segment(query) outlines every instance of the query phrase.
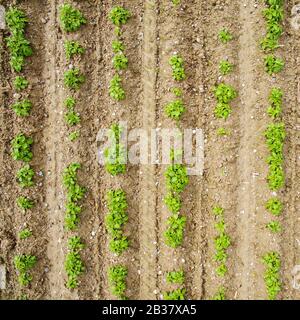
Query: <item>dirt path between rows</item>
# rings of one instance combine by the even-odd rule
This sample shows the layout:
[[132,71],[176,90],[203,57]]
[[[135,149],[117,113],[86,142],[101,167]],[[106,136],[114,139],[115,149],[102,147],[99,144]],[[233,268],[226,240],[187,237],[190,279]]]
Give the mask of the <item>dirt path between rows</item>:
[[[156,299],[155,291],[157,287],[157,232],[156,201],[157,197],[156,182],[156,169],[154,165],[151,164],[147,165],[141,165],[141,169],[142,173],[140,186],[142,191],[140,201],[139,235],[140,241],[140,288],[139,299]],[[157,1],[153,0],[146,0],[144,5],[143,28],[143,58],[142,69],[143,94],[142,109],[142,128],[147,131],[149,138],[152,130],[156,127],[156,91],[157,69]]]
[[255,1],[248,1],[247,6],[241,1],[239,10],[241,11],[239,15],[241,30],[239,40],[239,72],[240,82],[239,93],[241,104],[239,107],[241,109],[240,124],[241,135],[240,146],[238,153],[239,186],[238,190],[237,222],[237,231],[240,240],[237,244],[237,254],[240,260],[236,267],[236,282],[240,284],[237,298],[242,299],[247,299],[253,297],[253,285],[255,281],[253,274],[254,267],[253,263],[255,246],[256,228],[255,222],[256,216],[256,201],[255,194],[256,182],[253,176],[253,153],[257,130],[257,122],[253,121],[253,109],[256,103],[257,95],[254,88],[255,78],[255,72],[254,61],[256,57],[257,49],[257,45],[254,33],[253,23],[254,19],[250,12],[254,7]]

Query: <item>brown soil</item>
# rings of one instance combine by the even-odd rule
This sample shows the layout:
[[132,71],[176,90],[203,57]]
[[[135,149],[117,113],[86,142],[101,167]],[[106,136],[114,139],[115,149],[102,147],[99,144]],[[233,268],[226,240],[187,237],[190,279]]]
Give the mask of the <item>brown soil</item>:
[[[26,35],[33,45],[34,55],[26,61],[24,72],[31,85],[21,96],[29,96],[34,105],[31,116],[25,121],[17,117],[9,106],[17,99],[12,83],[15,76],[9,65],[9,54],[4,42],[8,30],[0,30],[0,139],[0,264],[4,263],[7,270],[7,289],[0,291],[0,299],[14,299],[25,293],[30,299],[112,299],[107,276],[107,269],[116,262],[128,266],[127,294],[130,299],[161,299],[163,292],[176,288],[166,283],[166,272],[182,268],[186,273],[187,299],[210,299],[221,285],[225,287],[228,299],[266,299],[267,295],[263,277],[264,269],[260,259],[266,251],[277,250],[282,259],[281,277],[284,283],[279,299],[300,299],[300,292],[292,288],[294,266],[300,263],[300,222],[297,213],[300,209],[299,159],[300,50],[299,31],[293,30],[290,24],[291,9],[298,1],[286,1],[285,30],[278,53],[287,62],[284,71],[274,78],[264,72],[263,55],[258,45],[265,29],[265,23],[262,15],[263,3],[255,0],[244,1],[214,0],[181,0],[181,5],[175,8],[169,0],[104,0],[72,1],[87,17],[88,23],[75,33],[65,34],[59,27],[58,10],[63,0],[30,0],[19,1],[30,20]],[[184,58],[187,78],[181,85],[187,111],[181,122],[181,128],[202,128],[205,135],[205,160],[203,176],[192,177],[183,195],[183,214],[188,218],[183,246],[174,251],[165,245],[163,235],[169,213],[163,201],[166,190],[164,172],[167,167],[159,165],[129,165],[126,175],[112,177],[98,164],[96,136],[99,130],[119,121],[127,121],[128,128],[160,129],[176,127],[164,114],[163,108],[173,97],[170,88],[174,86],[168,61],[173,52],[177,52]],[[264,227],[271,218],[263,206],[272,195],[266,183],[267,167],[265,160],[268,154],[263,133],[270,120],[266,112],[269,92],[273,86],[281,86],[285,94],[283,119],[287,128],[285,151],[286,186],[278,194],[284,201],[285,210],[281,220],[283,227],[282,234],[272,235]],[[64,266],[68,238],[75,233],[64,230],[65,191],[62,185],[62,171],[73,161],[83,164],[78,179],[88,190],[77,234],[81,236],[86,245],[81,254],[87,271],[81,277],[78,289],[71,291],[65,287],[66,277]],[[65,56],[63,44],[65,39],[78,39],[86,49],[86,53],[72,63],[86,75],[86,82],[76,94],[78,111],[81,116],[80,137],[75,143],[68,140],[69,130],[64,121],[64,100],[70,93],[63,85],[63,75],[70,65]],[[127,96],[121,103],[114,103],[107,92],[113,74],[111,42],[114,38],[113,27],[106,17],[116,3],[123,5],[132,12],[132,17],[122,30],[130,67],[121,74]],[[124,229],[131,242],[130,249],[119,257],[112,254],[108,249],[109,238],[104,225],[107,189],[122,187],[127,193],[129,221]],[[21,164],[11,159],[10,142],[19,131],[34,137],[34,145],[32,166],[36,173],[36,186],[24,191],[19,188],[14,177]],[[212,209],[217,203],[224,207],[227,230],[233,240],[228,252],[228,274],[222,279],[215,274],[216,265],[213,259],[215,231]],[[239,97],[232,102],[233,112],[227,121],[215,119],[213,112],[216,102],[211,89],[223,79],[239,91]],[[23,252],[35,254],[39,262],[33,271],[33,281],[29,288],[23,290],[18,283],[13,261],[15,255]],[[35,199],[36,206],[25,215],[16,207],[15,200],[21,193]],[[220,59],[229,59],[235,66],[234,71],[226,77],[220,77],[218,66]],[[226,26],[234,35],[234,40],[224,46],[218,42],[218,31]],[[18,239],[18,232],[27,225],[33,232],[33,237],[23,241]],[[228,137],[217,137],[216,129],[223,126],[232,132]],[[0,1],[6,8],[16,2],[12,0]]]

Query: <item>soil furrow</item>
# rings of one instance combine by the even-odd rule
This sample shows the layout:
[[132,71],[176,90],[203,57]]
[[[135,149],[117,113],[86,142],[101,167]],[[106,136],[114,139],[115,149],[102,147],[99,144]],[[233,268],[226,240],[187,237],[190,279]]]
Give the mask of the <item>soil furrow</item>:
[[65,96],[62,79],[65,69],[62,33],[59,28],[58,12],[59,8],[63,1],[58,0],[49,3],[49,15],[47,21],[47,30],[45,42],[47,53],[47,64],[45,69],[46,87],[48,91],[48,100],[46,103],[48,116],[46,126],[44,132],[47,160],[45,169],[46,175],[47,191],[45,201],[47,205],[49,222],[48,235],[48,256],[50,261],[49,282],[49,299],[77,299],[77,294],[69,292],[65,285],[66,278],[64,268],[64,263],[66,251],[66,236],[64,228],[64,206],[65,198],[64,191],[62,187],[62,177],[63,171],[66,166],[67,150],[65,143],[66,135],[66,129],[63,120],[63,103]]
[[[157,194],[156,187],[156,167],[152,164],[141,165],[142,176],[140,186],[141,190],[140,205],[139,231],[140,247],[140,289],[139,299],[152,300],[156,298],[155,291],[157,287],[157,238],[156,199]],[[146,131],[150,138],[151,130],[156,127],[156,91],[157,69],[157,0],[146,0],[144,4],[143,29],[143,55],[142,70],[143,95],[142,108],[142,129]]]

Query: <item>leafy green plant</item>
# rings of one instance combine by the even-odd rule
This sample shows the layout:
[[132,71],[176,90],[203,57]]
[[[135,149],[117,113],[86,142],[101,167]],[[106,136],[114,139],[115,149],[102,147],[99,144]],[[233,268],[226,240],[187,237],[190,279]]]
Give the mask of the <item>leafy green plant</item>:
[[76,100],[72,97],[67,97],[64,102],[65,107],[69,110],[73,110],[75,106],[76,102]]
[[81,242],[81,238],[78,236],[74,236],[70,238],[68,242],[68,246],[70,250],[75,251],[79,251],[83,249],[84,248],[84,244]]
[[283,208],[283,205],[279,198],[273,197],[267,201],[266,206],[265,206],[267,210],[271,213],[276,216],[280,216],[282,212]]
[[35,174],[32,168],[27,164],[19,170],[18,169],[17,176],[17,180],[19,184],[22,188],[34,186],[34,182],[33,179]]
[[173,291],[164,293],[163,298],[164,296],[164,300],[185,300],[186,289],[182,288],[181,289],[177,289]]
[[237,93],[235,89],[231,86],[223,83],[221,83],[213,89],[214,93],[215,96],[218,102],[214,111],[216,117],[218,118],[222,118],[227,119],[227,118],[230,114],[232,110],[229,104],[229,102],[230,102],[237,97]]
[[109,16],[109,18],[114,25],[119,27],[124,24],[126,24],[128,20],[131,16],[131,13],[126,9],[120,6],[116,6],[110,11]]
[[10,58],[10,64],[13,69],[17,72],[21,71],[25,63],[25,58],[31,56],[33,52],[31,48],[30,43],[24,36],[25,28],[28,22],[28,20],[24,12],[16,8],[10,8],[6,13],[5,18],[8,26],[10,30],[11,34],[7,39],[6,37],[7,47],[9,48],[11,57]]
[[115,265],[117,266],[110,267],[108,271],[108,276],[112,294],[122,300],[126,300],[127,299],[125,295],[126,289],[126,278],[128,274],[128,271],[126,267],[121,265]]
[[164,199],[164,201],[170,211],[175,214],[179,212],[181,208],[182,205],[181,200],[179,195],[175,193],[169,192],[167,196]]
[[281,222],[276,221],[272,221],[270,222],[265,226],[270,230],[270,231],[274,233],[278,233],[282,231],[282,227],[280,223]]
[[28,22],[28,19],[25,13],[21,10],[17,8],[13,7],[12,7],[8,9],[5,15],[5,17],[6,23],[11,32],[16,33],[23,33]]
[[84,54],[85,50],[80,44],[78,41],[72,41],[66,40],[64,44],[66,56],[68,60],[72,59],[74,55],[80,55]]
[[224,75],[224,76],[230,73],[233,69],[233,64],[226,60],[222,60],[219,65],[219,69],[222,75]]
[[28,286],[32,280],[32,276],[30,275],[29,270],[33,268],[36,265],[37,259],[35,256],[31,255],[21,254],[23,255],[19,255],[15,256],[14,261],[15,267],[19,273],[18,280],[21,286]]
[[19,238],[22,240],[29,238],[32,234],[32,231],[26,228],[19,232]]
[[284,173],[282,165],[283,163],[283,145],[286,133],[285,132],[285,127],[283,123],[271,123],[268,127],[265,133],[266,140],[270,155],[267,160],[267,162],[269,165],[269,172],[267,177],[269,188],[274,191],[279,189],[283,186],[285,178],[284,177]]
[[222,288],[219,288],[216,294],[214,295],[213,300],[225,300],[225,291],[224,287],[220,287]]
[[116,54],[124,51],[125,49],[124,44],[119,40],[114,40],[112,43],[112,48],[114,53]]
[[281,285],[280,274],[281,263],[279,254],[276,252],[269,252],[264,256],[262,260],[265,265],[266,265],[266,269],[264,278],[266,286],[269,299],[272,300],[276,299],[276,298],[278,294],[281,290]]
[[80,136],[80,132],[78,131],[74,131],[70,133],[69,136],[69,140],[73,142],[73,141],[77,140]]
[[167,223],[168,227],[164,234],[166,244],[171,247],[173,248],[177,248],[178,247],[182,244],[184,236],[184,232],[186,223],[186,217],[182,216],[178,214],[173,214],[172,216],[168,218]]
[[87,21],[81,12],[77,9],[73,7],[69,4],[63,4],[60,8],[59,17],[62,30],[66,31],[67,32],[73,32],[78,30],[81,26],[81,25],[86,24]]
[[171,65],[173,78],[177,81],[181,81],[185,79],[186,77],[184,67],[184,63],[183,58],[177,55],[174,55],[170,58],[169,63]]
[[119,71],[122,70],[127,69],[128,65],[128,60],[124,53],[118,53],[114,56],[113,61],[113,65],[115,69]]
[[124,191],[120,189],[115,190],[110,190],[107,194],[107,203],[109,211],[105,219],[106,228],[108,232],[112,238],[110,242],[110,250],[118,255],[122,254],[129,246],[129,242],[127,238],[123,234],[122,228],[128,220],[128,216],[126,212],[127,206],[126,196]]
[[283,1],[272,0],[270,1],[265,1],[268,8],[264,9],[263,14],[266,20],[267,26],[267,31],[266,36],[261,40],[261,46],[264,51],[272,51],[278,47],[279,47],[279,39],[283,32],[283,28],[281,24],[284,17],[283,10]]
[[12,156],[14,160],[20,160],[26,162],[28,162],[32,160],[33,155],[31,151],[31,147],[33,143],[33,139],[29,137],[27,137],[23,134],[18,134],[12,141],[11,146],[12,144]]
[[126,153],[122,144],[121,143],[121,137],[122,129],[119,125],[115,124],[114,123],[111,127],[110,132],[110,139],[111,144],[110,147],[105,149],[104,152],[105,168],[107,172],[114,176],[116,175],[125,173],[126,169]]
[[176,87],[173,87],[175,88],[171,88],[173,89],[171,90],[174,95],[179,98],[180,97],[182,96],[182,90],[180,88]]
[[279,73],[283,69],[284,65],[284,63],[282,59],[280,58],[278,58],[273,55],[267,55],[264,59],[266,72],[271,75],[275,73]]
[[220,30],[218,35],[219,39],[222,43],[226,43],[232,40],[233,38],[232,34],[225,28],[221,30]]
[[25,79],[27,78],[20,76],[16,76],[15,80],[14,81],[14,86],[17,91],[19,91],[23,90],[27,88],[29,84],[28,80]]
[[81,74],[79,69],[77,68],[72,68],[64,73],[64,83],[69,89],[78,90],[80,87],[85,81],[85,77]]
[[232,110],[229,104],[220,102],[216,106],[214,112],[216,117],[218,118],[222,118],[226,120],[230,114],[231,114]]
[[269,106],[267,111],[269,115],[270,116],[274,119],[281,115],[282,109],[282,105],[283,93],[281,89],[279,88],[273,88],[269,97],[270,106]]
[[187,174],[187,170],[185,166],[181,164],[173,164],[175,165],[170,165],[167,169],[165,173],[165,176],[167,180],[167,186],[169,190],[174,192],[179,193],[183,192],[189,181],[188,175]]
[[213,209],[213,214],[217,217],[223,217],[224,213],[224,209],[223,208],[219,206],[215,206]]
[[12,108],[18,116],[22,117],[29,116],[30,112],[32,108],[32,104],[30,100],[27,99],[24,99],[24,100],[13,104],[12,107]]
[[76,102],[74,98],[72,97],[68,97],[64,102],[64,104],[68,110],[64,117],[66,122],[69,126],[74,126],[80,123],[81,119],[79,114],[75,112],[75,106]]
[[182,100],[180,99],[177,100],[172,102],[168,104],[165,108],[165,112],[168,117],[174,120],[179,121],[181,117],[186,110]]
[[86,188],[79,185],[77,180],[77,172],[82,166],[78,163],[72,163],[64,170],[63,177],[63,183],[68,192],[67,195],[67,199],[65,217],[65,225],[68,230],[72,230],[76,229],[79,223],[79,215],[81,214],[82,210],[81,206],[77,203],[82,200],[86,192]]
[[79,114],[72,110],[73,111],[68,111],[65,115],[65,119],[66,123],[70,126],[74,126],[80,123],[81,119]]
[[230,102],[237,97],[237,93],[235,89],[230,85],[224,84],[225,83],[221,83],[213,89],[215,97],[219,103],[223,103],[226,104]]
[[118,101],[124,100],[125,98],[125,92],[123,88],[122,89],[121,79],[119,75],[115,75],[112,79],[110,83],[109,92],[110,96],[114,99]]
[[177,6],[178,5],[180,4],[181,0],[172,0],[173,5]]
[[231,132],[227,129],[223,127],[221,127],[217,129],[217,135],[220,136],[228,136],[230,133]]
[[176,271],[168,272],[166,278],[168,283],[175,284],[180,284],[182,285],[184,283],[185,279],[184,271],[180,270],[182,271]]
[[78,278],[85,270],[85,268],[82,259],[81,261],[80,251],[84,248],[84,244],[81,241],[80,237],[75,236],[70,238],[68,243],[69,251],[66,257],[65,262],[65,268],[68,278],[66,285],[68,289],[73,289],[78,287]]
[[219,206],[215,206],[213,209],[213,213],[216,219],[215,229],[219,232],[218,236],[217,236],[214,241],[215,247],[215,255],[214,257],[215,261],[219,263],[216,269],[216,272],[218,276],[225,276],[228,270],[226,266],[227,257],[227,253],[226,252],[229,247],[231,244],[231,239],[225,230],[226,228],[224,217],[224,210],[223,208]]
[[16,202],[19,208],[23,210],[25,212],[30,209],[34,206],[34,201],[26,197],[22,196],[21,196],[17,198]]

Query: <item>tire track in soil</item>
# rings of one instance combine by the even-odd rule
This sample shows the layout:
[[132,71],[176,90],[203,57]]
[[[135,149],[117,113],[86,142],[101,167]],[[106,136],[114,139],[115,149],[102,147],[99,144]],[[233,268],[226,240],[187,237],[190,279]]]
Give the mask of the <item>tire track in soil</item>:
[[257,214],[256,210],[257,202],[255,191],[258,186],[253,174],[255,159],[254,149],[257,141],[257,132],[260,132],[258,122],[253,120],[254,107],[257,101],[255,89],[256,75],[256,64],[255,60],[257,56],[258,47],[253,27],[256,16],[249,14],[257,1],[249,1],[246,6],[240,1],[240,12],[239,16],[241,29],[240,33],[239,60],[239,70],[240,84],[239,93],[241,102],[240,125],[241,135],[240,146],[238,154],[238,178],[239,182],[237,214],[238,223],[237,228],[239,239],[237,243],[237,255],[239,259],[236,268],[237,275],[235,281],[237,288],[237,293],[236,298],[245,300],[255,298],[254,293],[254,289],[258,285],[253,272],[259,265],[254,265],[257,232],[257,227],[256,222],[257,218]]
[[300,209],[300,195],[299,193],[300,187],[299,183],[300,179],[299,171],[300,163],[300,134],[299,136],[300,124],[299,108],[300,100],[300,73],[298,68],[300,61],[299,31],[293,30],[290,19],[292,7],[300,1],[287,1],[285,7],[285,32],[283,41],[283,45],[285,65],[281,85],[284,92],[283,115],[283,120],[286,126],[287,133],[284,150],[285,156],[285,163],[286,185],[284,191],[284,198],[283,229],[283,233],[280,244],[282,252],[282,269],[283,289],[281,295],[283,299],[287,299],[300,300],[300,291],[293,288],[294,280],[299,286],[299,267],[294,276],[292,272],[295,267],[300,265],[300,220],[297,214]]
[[[142,125],[139,115],[142,99],[141,68],[142,54],[141,44],[142,26],[141,19],[143,8],[143,1],[138,0],[118,2],[108,0],[102,2],[101,9],[103,18],[101,24],[102,37],[103,41],[102,47],[101,78],[99,79],[101,89],[100,94],[99,119],[100,129],[107,129],[114,123],[122,121],[127,121],[128,130],[134,128],[138,128]],[[99,240],[101,242],[100,255],[102,257],[101,278],[102,285],[100,294],[103,299],[112,299],[116,298],[110,292],[110,286],[108,281],[107,272],[110,267],[116,264],[121,264],[127,266],[128,270],[126,295],[131,299],[137,299],[139,295],[139,279],[138,275],[139,263],[139,232],[136,232],[136,227],[139,223],[140,189],[139,185],[140,173],[139,166],[127,164],[127,171],[124,175],[113,177],[109,175],[103,167],[98,165],[99,174],[99,178],[101,182],[101,188],[98,193],[100,224],[103,226]],[[107,213],[106,200],[106,194],[109,189],[122,188],[126,193],[128,205],[127,213],[129,218],[124,230],[125,235],[129,236],[130,243],[130,247],[119,257],[113,254],[109,250],[109,242],[110,238],[106,231],[104,220]],[[110,98],[108,89],[110,81],[114,74],[112,62],[113,54],[111,46],[112,42],[115,38],[114,32],[114,28],[108,17],[110,10],[117,5],[122,5],[132,13],[132,16],[125,25],[122,26],[122,37],[125,47],[125,54],[129,59],[128,69],[122,72],[122,84],[126,93],[126,99],[120,102],[116,102]]]
[[[157,197],[156,184],[156,169],[153,163],[148,165],[141,165],[142,174],[140,180],[141,195],[140,200],[139,235],[140,243],[140,276],[139,299],[144,300],[153,300],[157,297],[154,292],[157,287],[157,234],[156,201]],[[156,128],[156,91],[157,69],[157,0],[146,0],[144,4],[143,29],[143,52],[142,75],[143,91],[142,114],[142,128],[147,131],[149,137],[152,129]]]
[[[165,105],[176,98],[169,90],[173,87],[181,87],[183,91],[183,97],[187,111],[183,117],[180,126],[181,130],[185,128],[194,128],[203,123],[201,107],[203,101],[199,92],[199,88],[202,81],[202,49],[200,37],[202,25],[199,21],[199,13],[201,13],[201,4],[197,1],[182,1],[180,6],[176,7],[169,1],[161,1],[159,5],[159,16],[158,20],[159,30],[159,69],[157,89],[158,103],[157,123],[160,129],[175,128],[174,122],[167,118],[164,112]],[[159,294],[177,288],[166,283],[166,272],[181,269],[185,270],[187,297],[198,300],[202,295],[202,282],[201,247],[203,240],[203,236],[201,228],[203,223],[201,209],[202,177],[190,176],[189,184],[182,195],[183,207],[182,214],[187,217],[187,221],[183,245],[175,250],[168,247],[164,241],[164,235],[167,225],[167,219],[171,214],[164,204],[163,199],[167,192],[164,173],[167,165],[160,165],[158,171],[158,202],[157,207],[159,244],[158,249],[158,272],[159,276],[158,287]],[[180,83],[175,83],[172,79],[172,74],[169,59],[175,52],[182,56],[185,62],[185,69],[188,78]]]

